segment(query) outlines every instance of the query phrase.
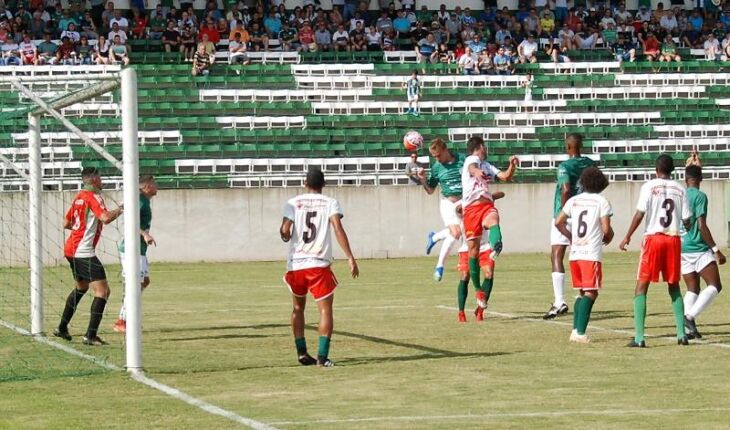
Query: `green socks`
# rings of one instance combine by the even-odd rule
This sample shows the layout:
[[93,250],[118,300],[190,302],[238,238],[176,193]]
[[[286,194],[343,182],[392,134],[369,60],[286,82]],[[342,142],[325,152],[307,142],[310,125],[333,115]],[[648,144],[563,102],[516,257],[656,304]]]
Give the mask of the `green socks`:
[[479,258],[470,258],[469,259],[469,268],[470,278],[475,290],[479,291],[481,290]]
[[330,337],[324,336],[319,336],[318,357],[317,357],[320,362],[325,361],[328,356],[330,347]]
[[501,230],[499,224],[498,224],[491,226],[489,229],[489,240],[490,246],[493,250],[497,249],[496,247],[497,243],[501,242],[502,241],[502,237]]
[[[644,333],[646,313],[646,295],[636,295],[634,299],[634,314],[635,336],[635,342],[639,343],[644,341]],[[680,300],[681,303],[681,297]],[[683,326],[683,320],[682,323]]]
[[468,285],[469,281],[468,280],[460,280],[458,285],[457,294],[457,299],[458,303],[459,311],[463,312],[464,311],[468,293]]
[[295,338],[295,343],[298,355],[301,356],[307,353],[307,348],[306,341],[304,337],[300,337],[302,338]]
[[578,325],[578,317],[580,306],[580,304],[583,298],[583,296],[578,296],[576,299],[573,310],[573,329],[577,331]]
[[576,328],[579,335],[583,335],[585,334],[594,302],[592,299],[584,295],[581,300],[576,302],[575,315],[577,315],[575,328]]
[[676,328],[677,334],[677,338],[681,339],[685,337],[684,316],[684,305],[680,290],[679,288],[670,288],[669,291],[672,303],[672,309],[675,319]]
[[486,296],[486,300],[488,301],[490,297],[492,288],[493,286],[493,279],[485,278],[482,284],[482,290],[485,292]]

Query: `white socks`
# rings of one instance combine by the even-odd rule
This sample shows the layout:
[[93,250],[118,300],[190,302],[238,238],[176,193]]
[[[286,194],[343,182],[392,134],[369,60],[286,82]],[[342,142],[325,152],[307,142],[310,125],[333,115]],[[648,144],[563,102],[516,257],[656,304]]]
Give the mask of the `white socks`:
[[552,272],[552,280],[554,296],[554,301],[553,306],[559,307],[565,302],[564,293],[564,285],[565,273],[556,272]]
[[683,299],[685,315],[690,311],[697,300],[698,296],[699,295],[695,293],[690,291],[686,291],[686,292]]
[[[445,261],[449,254],[450,254],[453,247],[457,240],[449,233],[442,243],[436,267],[444,267]],[[450,230],[446,229],[447,233]]]
[[452,237],[449,229],[445,227],[445,229],[435,233],[432,238],[434,242],[436,242],[447,239],[447,238]]
[[[126,300],[123,296],[123,301],[119,314],[119,319],[126,321],[126,315],[125,304]],[[140,294],[145,290],[143,289],[142,289]]]
[[711,285],[706,288],[702,290],[693,306],[689,310],[685,309],[685,315],[693,320],[708,307],[719,293],[716,287]]

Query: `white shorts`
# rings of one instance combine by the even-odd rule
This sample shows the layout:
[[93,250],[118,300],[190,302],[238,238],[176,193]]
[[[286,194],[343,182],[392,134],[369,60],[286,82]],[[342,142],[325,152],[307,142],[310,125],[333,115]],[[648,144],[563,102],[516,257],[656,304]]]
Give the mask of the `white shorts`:
[[[550,246],[557,245],[561,245],[570,246],[570,240],[559,231],[555,225],[555,219],[552,219],[551,225],[550,238]],[[571,231],[571,224],[568,220],[567,226],[568,230]]]
[[[141,255],[139,263],[140,277],[140,281],[147,277],[149,277],[149,265],[147,257]],[[121,262],[122,266],[122,276],[124,276],[124,253],[120,253]]]
[[710,249],[704,252],[692,253],[681,253],[681,274],[683,275],[693,273],[699,273],[710,264],[716,261],[714,253]]
[[419,96],[417,95],[408,95],[407,97],[407,101],[410,102],[418,102],[419,98]]
[[453,225],[461,226],[461,222],[460,218],[456,210],[456,205],[448,199],[442,197],[440,200],[440,213],[445,226],[447,227]]

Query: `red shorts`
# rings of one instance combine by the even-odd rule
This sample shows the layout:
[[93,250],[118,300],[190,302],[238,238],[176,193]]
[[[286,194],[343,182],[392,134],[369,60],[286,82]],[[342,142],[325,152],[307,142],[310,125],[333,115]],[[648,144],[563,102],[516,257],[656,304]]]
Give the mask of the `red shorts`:
[[489,214],[498,212],[492,201],[490,202],[479,201],[467,206],[463,211],[463,220],[465,236],[465,240],[470,240],[480,238],[483,232],[483,221]]
[[[468,261],[469,259],[468,252],[459,252],[459,260],[457,266],[457,270],[462,273],[469,273],[469,266]],[[489,267],[493,271],[495,264],[494,260],[490,258],[491,251],[486,251],[479,254],[479,263],[480,267]]]
[[284,281],[287,285],[294,296],[299,297],[305,297],[308,291],[318,301],[326,298],[333,294],[338,284],[336,277],[329,267],[323,268],[312,268],[286,272],[284,277]]
[[598,261],[577,260],[575,261],[570,261],[570,269],[572,278],[573,288],[583,290],[597,290],[602,288],[602,263]]
[[643,282],[659,282],[659,274],[661,271],[664,282],[671,283],[679,283],[681,272],[681,238],[678,236],[670,236],[662,234],[646,235],[642,244],[640,260],[637,276],[638,281]]

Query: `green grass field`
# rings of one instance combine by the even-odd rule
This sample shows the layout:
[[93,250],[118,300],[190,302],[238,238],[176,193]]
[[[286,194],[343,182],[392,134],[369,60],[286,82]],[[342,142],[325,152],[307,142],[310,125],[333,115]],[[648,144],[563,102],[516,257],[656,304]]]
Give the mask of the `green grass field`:
[[[334,266],[342,283],[335,299],[335,327],[331,355],[339,367],[326,369],[298,366],[288,322],[290,309],[289,291],[281,284],[284,263],[186,264],[153,264],[151,288],[144,294],[144,364],[150,377],[225,409],[281,429],[590,428],[630,429],[677,428],[727,429],[730,418],[727,377],[730,372],[730,303],[724,293],[698,321],[704,342],[687,347],[676,346],[670,303],[664,285],[654,285],[649,293],[647,324],[648,348],[642,351],[624,348],[633,327],[631,315],[636,254],[607,254],[604,264],[605,287],[596,305],[588,332],[594,342],[588,345],[569,344],[571,315],[549,323],[540,319],[552,298],[547,255],[505,255],[499,260],[489,316],[483,323],[456,324],[456,274],[452,269],[440,285],[430,280],[433,259],[361,261],[361,279],[347,279],[343,263]],[[215,429],[242,428],[236,422],[207,413],[130,379],[124,372],[108,370],[0,327],[0,428],[63,429]],[[100,348],[85,347],[79,342],[88,320],[89,297],[85,298],[71,326],[75,348],[121,366],[124,362],[123,336],[110,331],[120,302],[120,282],[115,279],[101,334],[111,345]],[[47,331],[54,326],[71,282],[64,267],[58,276],[70,282],[48,288]],[[6,292],[0,311],[4,320],[15,305],[21,315],[28,305]],[[316,350],[316,307],[310,302],[307,333],[310,350]],[[470,290],[469,309],[473,309],[473,294]],[[730,284],[726,269],[723,282]]]

